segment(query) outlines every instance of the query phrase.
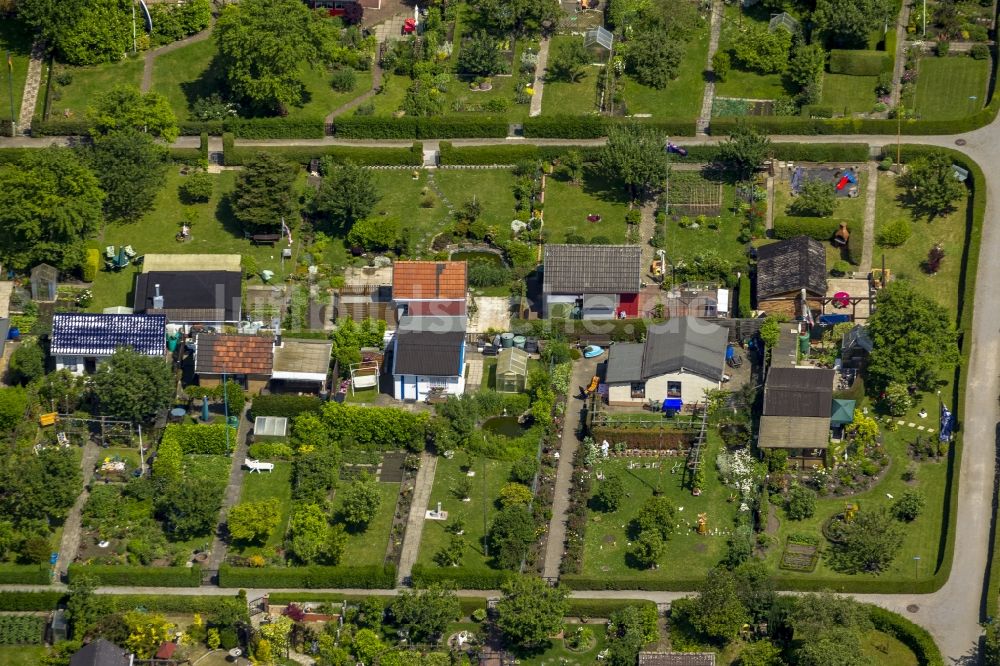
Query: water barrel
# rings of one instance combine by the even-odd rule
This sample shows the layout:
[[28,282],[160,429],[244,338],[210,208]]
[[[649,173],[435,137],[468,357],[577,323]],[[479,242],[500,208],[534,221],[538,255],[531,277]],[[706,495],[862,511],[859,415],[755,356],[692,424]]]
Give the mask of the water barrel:
[[180,336],[176,333],[167,336],[167,347],[170,352],[174,352],[177,348]]
[[800,353],[804,354],[808,354],[809,350],[810,342],[810,336],[808,334],[799,336],[799,349]]
[[509,348],[513,347],[514,341],[514,333],[504,333],[500,335],[501,340],[501,344],[502,348]]
[[15,340],[15,341],[20,339],[20,331],[18,327],[11,327],[8,332],[7,339],[11,340]]
[[526,343],[526,336],[518,335],[513,337],[513,343],[514,347],[524,350]]

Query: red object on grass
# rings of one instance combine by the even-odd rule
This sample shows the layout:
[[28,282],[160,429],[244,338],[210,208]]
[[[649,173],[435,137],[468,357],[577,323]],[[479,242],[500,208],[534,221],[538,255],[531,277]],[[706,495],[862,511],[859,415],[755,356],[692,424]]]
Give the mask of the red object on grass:
[[171,659],[178,646],[176,643],[170,642],[164,642],[159,647],[155,655],[155,659]]

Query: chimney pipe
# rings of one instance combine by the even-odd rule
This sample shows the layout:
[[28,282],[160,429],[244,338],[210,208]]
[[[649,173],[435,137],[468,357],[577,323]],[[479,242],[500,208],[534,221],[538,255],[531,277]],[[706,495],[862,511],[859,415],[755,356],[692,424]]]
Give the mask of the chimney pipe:
[[153,309],[163,309],[164,305],[164,298],[160,292],[160,284],[155,284],[155,295],[153,299]]

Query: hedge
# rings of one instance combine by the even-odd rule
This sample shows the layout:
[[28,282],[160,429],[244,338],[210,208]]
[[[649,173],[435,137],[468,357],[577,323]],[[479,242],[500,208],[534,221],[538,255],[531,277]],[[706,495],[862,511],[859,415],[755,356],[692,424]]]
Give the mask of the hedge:
[[234,136],[231,132],[227,132],[222,135],[223,147],[223,164],[227,166],[234,166],[228,161],[229,157],[234,151],[234,147],[235,141]]
[[508,131],[508,122],[506,118],[489,116],[461,116],[419,117],[406,116],[399,118],[372,116],[348,116],[336,119],[333,125],[333,134],[341,138],[364,139],[427,139],[450,138],[506,138]]
[[50,570],[48,565],[34,564],[19,565],[17,564],[2,564],[0,567],[0,584],[19,584],[48,585],[50,582]]
[[913,651],[920,666],[943,666],[944,662],[941,652],[928,631],[902,616],[898,614],[876,606],[869,606],[870,617],[875,629],[881,631],[894,637]]
[[31,137],[60,136],[84,136],[89,134],[90,124],[87,120],[56,119],[44,120],[40,117],[36,117],[32,120],[31,131]]
[[95,248],[87,248],[85,252],[85,260],[82,269],[82,277],[84,282],[92,282],[96,279],[100,266],[100,252]]
[[847,224],[851,227],[848,221],[834,218],[778,216],[774,218],[773,231],[774,237],[778,239],[788,239],[803,235],[825,242],[831,239],[841,223]]
[[196,136],[205,133],[214,136],[218,136],[222,134],[224,130],[224,123],[220,120],[214,120],[212,121],[182,121],[178,122],[179,135],[184,136]]
[[704,577],[700,576],[689,578],[665,580],[639,576],[633,577],[595,576],[580,574],[563,574],[559,580],[562,584],[572,590],[634,590],[657,591],[689,591],[698,589],[704,581]]
[[458,589],[491,590],[499,589],[504,583],[515,575],[512,571],[471,571],[455,568],[448,568],[434,567],[418,564],[413,567],[411,574],[412,585],[419,587],[439,583],[451,583]]
[[183,148],[170,146],[168,149],[169,157],[173,162],[193,166],[199,165],[203,160],[201,148]]
[[778,142],[772,144],[771,154],[775,159],[789,161],[816,162],[864,162],[869,159],[870,147],[867,143],[806,143],[790,142],[784,143]]
[[830,51],[829,64],[829,73],[859,76],[876,76],[885,71],[891,71],[892,65],[892,59],[883,51],[845,50],[834,49]]
[[0,592],[0,611],[6,612],[17,611],[47,611],[55,609],[64,599],[65,593],[61,591],[49,591],[35,592],[12,591],[8,592]]
[[394,565],[342,566],[267,567],[263,568],[237,567],[224,564],[219,569],[219,587],[272,589],[287,588],[344,588],[367,589],[393,589],[396,584],[396,569]]
[[904,120],[897,124],[897,120],[857,118],[838,118],[830,119],[791,117],[761,116],[734,118],[713,118],[709,127],[709,133],[717,136],[728,135],[739,125],[750,125],[768,134],[822,135],[859,134],[892,135],[898,132],[908,135],[948,135],[966,132],[982,127],[992,122],[1000,105],[1000,99],[995,97],[986,108],[976,113],[957,120]]
[[696,136],[696,119],[611,119],[595,115],[574,116],[570,115],[554,115],[552,116],[540,116],[526,119],[523,124],[523,133],[526,138],[595,139],[606,136],[610,127],[615,124],[635,123],[652,128],[671,136]]
[[232,133],[237,137],[247,139],[316,138],[323,138],[325,134],[325,124],[323,119],[306,120],[298,120],[286,118],[232,118],[224,121],[224,130]]
[[303,165],[308,165],[312,159],[319,159],[330,155],[337,164],[349,161],[362,166],[420,166],[423,162],[423,151],[422,144],[418,142],[407,148],[375,148],[340,146],[232,146],[225,152],[225,161],[227,165],[243,165],[259,153],[263,151]]
[[237,430],[222,423],[212,424],[169,424],[163,432],[162,441],[173,441],[180,445],[184,454],[228,455],[235,445],[237,438]]
[[70,582],[78,575],[85,575],[93,578],[102,585],[129,587],[199,587],[201,583],[201,567],[197,565],[190,567],[167,567],[70,564],[68,571],[68,578]]
[[752,317],[751,292],[751,283],[748,272],[744,271],[740,277],[738,289],[738,306],[737,317],[748,318]]
[[656,604],[650,600],[628,599],[576,599],[572,598],[568,600],[568,607],[567,617],[602,618],[607,619],[616,612],[632,606],[638,607],[649,606],[655,608]]
[[598,159],[601,148],[594,146],[542,146],[524,143],[504,145],[454,146],[451,142],[443,141],[439,144],[440,150],[439,158],[441,166],[456,165],[509,165],[528,160],[552,161],[560,158],[571,150],[579,152],[586,162],[594,162]]
[[250,418],[255,420],[257,416],[272,416],[292,418],[306,412],[319,413],[323,403],[319,397],[306,395],[301,396],[293,395],[270,394],[253,397],[249,414]]
[[36,151],[38,149],[26,148],[2,148],[0,151],[0,165],[5,164],[13,164],[21,162],[26,155],[30,152]]
[[208,595],[98,595],[97,599],[111,612],[131,610],[140,607],[152,612],[173,613],[194,613],[213,614],[219,610],[225,602],[237,598],[233,596]]

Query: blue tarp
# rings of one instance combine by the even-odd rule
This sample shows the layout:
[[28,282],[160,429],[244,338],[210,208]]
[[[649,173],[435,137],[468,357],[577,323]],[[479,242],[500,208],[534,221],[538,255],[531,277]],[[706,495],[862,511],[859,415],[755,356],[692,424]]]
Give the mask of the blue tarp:
[[941,409],[939,442],[949,442],[953,426],[953,418],[951,413],[942,402]]
[[683,404],[682,399],[678,398],[668,398],[663,401],[662,406],[662,411],[670,410],[674,410],[676,411],[681,409]]
[[726,360],[728,361],[732,360],[735,356],[735,350],[733,346],[729,344],[726,351]]
[[818,323],[826,325],[832,325],[842,323],[847,323],[851,321],[850,315],[844,314],[823,314],[818,319]]

